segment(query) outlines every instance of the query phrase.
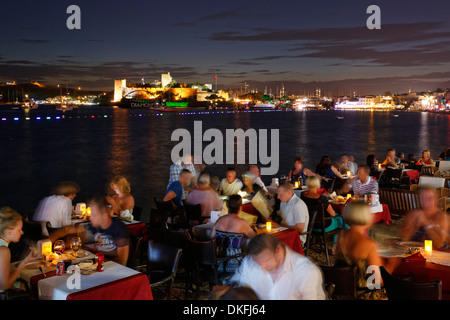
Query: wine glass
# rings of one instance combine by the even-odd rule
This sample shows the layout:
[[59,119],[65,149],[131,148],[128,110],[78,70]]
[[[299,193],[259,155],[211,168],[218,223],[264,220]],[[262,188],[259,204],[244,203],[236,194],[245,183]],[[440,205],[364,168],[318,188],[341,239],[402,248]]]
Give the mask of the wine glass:
[[284,175],[281,175],[280,180],[284,182],[285,180],[286,182],[286,177],[287,179],[286,175],[282,174]]
[[82,245],[82,243],[80,237],[73,237],[70,244],[72,251],[73,249],[74,255],[75,257],[78,251],[79,251]]
[[60,254],[58,255],[62,255],[65,249],[65,244],[63,240],[56,240],[54,244],[53,249],[54,252]]

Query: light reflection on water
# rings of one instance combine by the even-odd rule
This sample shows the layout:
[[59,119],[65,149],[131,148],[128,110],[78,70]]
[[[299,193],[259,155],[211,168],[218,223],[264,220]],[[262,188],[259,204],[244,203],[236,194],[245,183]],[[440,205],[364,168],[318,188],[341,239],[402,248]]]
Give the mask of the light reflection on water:
[[[48,195],[52,186],[61,180],[74,180],[83,188],[74,202],[85,201],[92,193],[104,192],[108,180],[115,175],[123,175],[129,179],[137,205],[147,208],[153,206],[153,197],[162,198],[168,181],[172,147],[177,143],[171,141],[171,133],[178,128],[186,128],[193,134],[194,120],[202,121],[203,132],[210,128],[218,128],[225,135],[225,129],[280,129],[280,169],[278,175],[285,174],[293,167],[292,159],[300,154],[305,160],[305,166],[314,170],[322,155],[328,154],[334,161],[343,153],[354,153],[357,163],[363,163],[368,154],[375,153],[380,161],[388,148],[395,147],[399,152],[420,154],[423,149],[430,148],[432,157],[436,158],[450,143],[450,116],[421,113],[395,112],[400,117],[393,117],[391,112],[325,111],[291,112],[270,112],[227,114],[177,115],[168,113],[157,117],[150,110],[130,110],[95,107],[66,112],[65,119],[34,121],[36,115],[55,117],[55,111],[30,110],[31,121],[1,121],[0,126],[0,206],[9,205],[24,213],[30,212],[42,197]],[[227,167],[232,165],[210,165],[206,170],[223,178]],[[22,111],[7,111],[0,109],[0,117],[25,116]],[[245,169],[246,165],[235,165],[239,176]],[[270,183],[272,177],[263,177],[266,183]],[[341,121],[335,116],[345,116]]]

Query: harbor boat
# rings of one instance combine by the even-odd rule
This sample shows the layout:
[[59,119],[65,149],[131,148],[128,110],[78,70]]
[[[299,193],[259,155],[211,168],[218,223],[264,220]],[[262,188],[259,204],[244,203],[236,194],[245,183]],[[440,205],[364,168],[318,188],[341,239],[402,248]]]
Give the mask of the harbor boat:
[[61,111],[70,111],[74,109],[75,108],[76,108],[75,106],[71,104],[66,104],[64,103],[56,106],[56,110]]
[[32,100],[24,100],[23,105],[22,103],[22,108],[27,109],[36,109],[38,108],[38,104],[37,104]]
[[276,105],[272,103],[268,102],[260,102],[262,103],[257,103],[252,106],[253,105],[249,105],[250,108],[253,109],[275,109],[276,107]]

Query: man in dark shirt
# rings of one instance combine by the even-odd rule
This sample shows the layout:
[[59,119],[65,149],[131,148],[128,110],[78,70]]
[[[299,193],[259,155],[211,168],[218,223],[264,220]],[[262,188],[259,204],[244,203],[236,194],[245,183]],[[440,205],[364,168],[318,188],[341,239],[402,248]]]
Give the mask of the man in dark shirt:
[[112,260],[125,266],[128,260],[130,239],[127,227],[118,219],[113,219],[108,211],[107,202],[105,197],[100,195],[101,196],[94,196],[89,203],[91,210],[91,215],[89,219],[91,223],[85,227],[85,233],[83,231],[79,232],[86,235],[82,238],[89,239],[94,239],[96,251],[104,253],[106,259]]

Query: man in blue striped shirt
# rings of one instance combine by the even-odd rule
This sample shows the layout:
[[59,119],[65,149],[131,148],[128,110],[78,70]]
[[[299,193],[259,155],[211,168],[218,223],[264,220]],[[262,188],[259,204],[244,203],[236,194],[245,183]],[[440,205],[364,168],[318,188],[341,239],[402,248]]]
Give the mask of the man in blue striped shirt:
[[378,193],[378,182],[369,176],[370,172],[370,168],[366,165],[360,165],[357,172],[357,176],[349,182],[352,188],[354,196],[362,196],[367,193]]

